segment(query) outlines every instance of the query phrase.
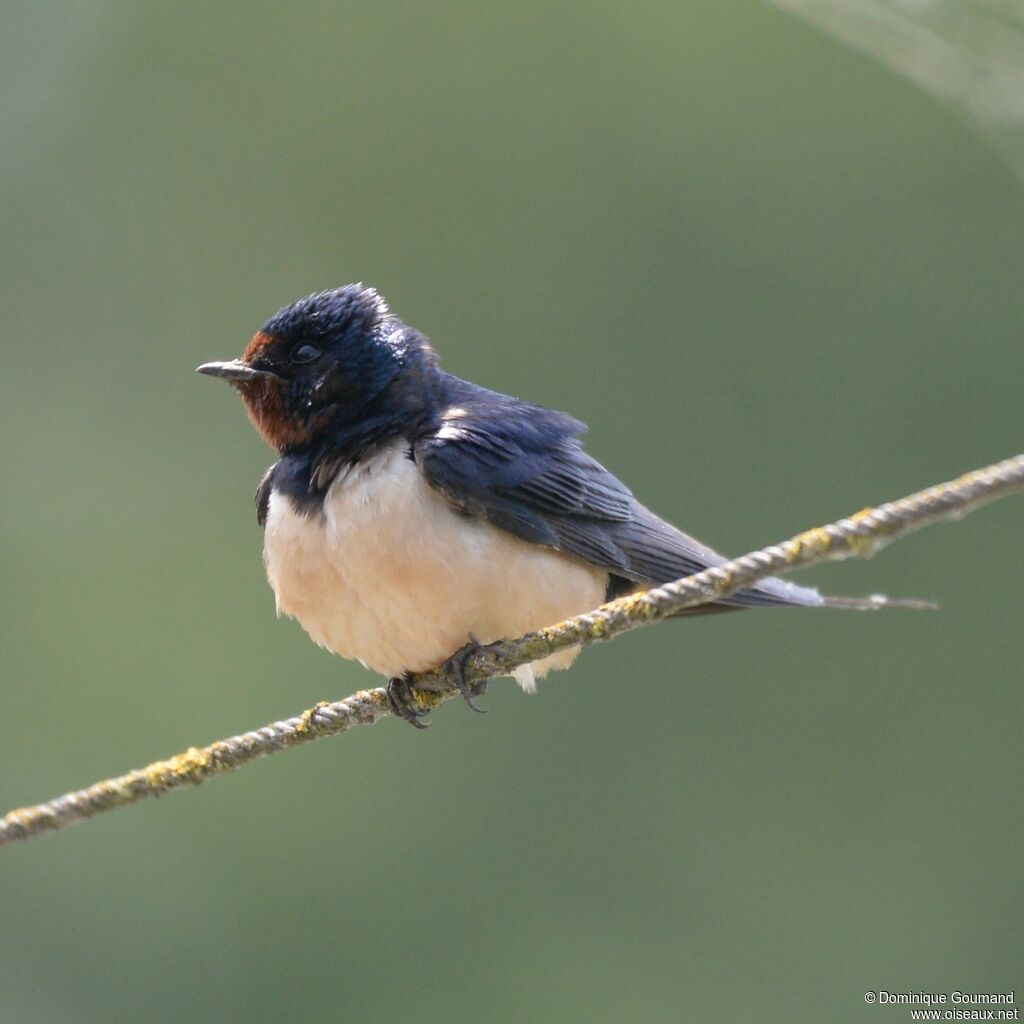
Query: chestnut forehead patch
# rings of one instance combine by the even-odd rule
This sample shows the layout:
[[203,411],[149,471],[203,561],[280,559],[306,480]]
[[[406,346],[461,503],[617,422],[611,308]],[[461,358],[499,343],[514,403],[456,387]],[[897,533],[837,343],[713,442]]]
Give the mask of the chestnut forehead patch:
[[250,363],[260,355],[272,344],[274,340],[271,335],[263,331],[259,331],[253,337],[246,348],[242,358],[244,362]]

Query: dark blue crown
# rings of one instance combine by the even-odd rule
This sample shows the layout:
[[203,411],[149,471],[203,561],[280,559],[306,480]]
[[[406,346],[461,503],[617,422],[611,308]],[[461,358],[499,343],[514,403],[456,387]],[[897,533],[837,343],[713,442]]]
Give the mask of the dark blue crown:
[[262,328],[263,332],[275,338],[308,337],[355,338],[369,333],[388,315],[388,308],[384,299],[373,289],[358,283],[312,294],[278,311]]

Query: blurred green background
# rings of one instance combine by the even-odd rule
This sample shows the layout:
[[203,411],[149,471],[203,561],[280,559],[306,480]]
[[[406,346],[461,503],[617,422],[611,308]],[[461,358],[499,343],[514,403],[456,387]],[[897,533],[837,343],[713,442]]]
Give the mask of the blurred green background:
[[[27,804],[378,682],[367,672],[316,649],[293,622],[275,620],[250,496],[269,457],[229,390],[192,374],[200,360],[232,357],[277,307],[313,290],[363,279],[430,337],[453,373],[572,413],[590,423],[589,448],[659,513],[734,554],[1020,450],[1023,193],[1019,181],[966,123],[899,77],[780,11],[756,2],[251,4],[6,3],[0,14],[1,303],[0,805]],[[800,577],[835,592],[937,597],[938,614],[756,613],[659,626],[590,652],[528,699],[505,680],[492,687],[487,718],[448,705],[423,735],[393,720],[0,853],[0,1022],[136,1021],[850,1021],[910,1019],[908,1010],[864,1006],[865,989],[998,990],[1022,987],[1021,500],[918,534],[872,562],[829,567]]]

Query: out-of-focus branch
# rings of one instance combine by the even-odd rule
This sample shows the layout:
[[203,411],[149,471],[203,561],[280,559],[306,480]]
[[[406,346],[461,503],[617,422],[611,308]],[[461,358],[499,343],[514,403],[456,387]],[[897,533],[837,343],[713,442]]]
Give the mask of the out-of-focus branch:
[[1024,2],[1020,0],[766,0],[774,6],[797,15],[885,65],[961,113],[1000,152],[1019,176],[1024,178]]
[[[686,608],[725,598],[764,578],[822,562],[854,557],[868,557],[893,540],[945,517],[958,518],[988,502],[1024,488],[1024,455],[1020,455],[877,508],[868,508],[829,525],[805,531],[784,542],[737,558],[693,576],[603,605],[597,609],[511,641],[486,647],[471,657],[466,666],[466,680],[472,683],[510,672],[514,668],[574,646],[609,640],[624,632],[660,620]],[[346,731],[353,726],[371,724],[391,713],[384,689],[363,690],[341,701],[320,704],[298,716],[200,748],[195,748],[42,804],[10,811],[0,822],[0,846],[65,827],[82,819],[187,785],[198,784],[219,773],[238,768],[259,757],[321,737]],[[457,693],[438,668],[414,677],[418,698],[424,707],[433,707]]]

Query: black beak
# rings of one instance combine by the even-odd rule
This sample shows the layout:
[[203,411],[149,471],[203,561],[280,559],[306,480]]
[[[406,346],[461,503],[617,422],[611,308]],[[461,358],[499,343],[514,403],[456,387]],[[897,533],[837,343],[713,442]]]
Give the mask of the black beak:
[[196,368],[196,372],[203,374],[221,378],[234,383],[242,383],[274,375],[267,371],[256,369],[238,359],[224,362],[212,362],[203,364]]

